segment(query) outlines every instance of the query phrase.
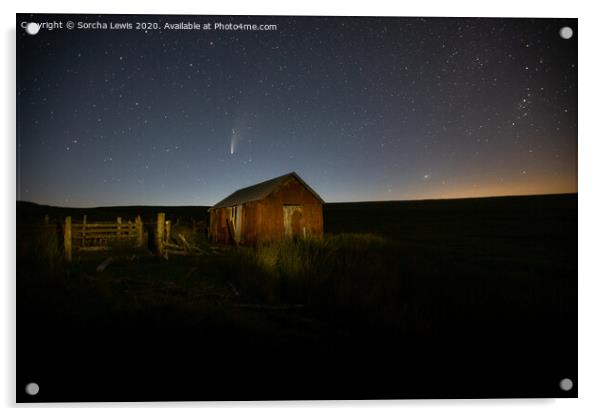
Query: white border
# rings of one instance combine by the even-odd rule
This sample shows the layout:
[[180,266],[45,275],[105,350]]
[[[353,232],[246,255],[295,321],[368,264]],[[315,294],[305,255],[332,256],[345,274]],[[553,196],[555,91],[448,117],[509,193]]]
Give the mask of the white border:
[[364,2],[309,0],[285,4],[281,1],[248,1],[212,2],[189,1],[63,0],[26,0],[13,4],[2,3],[2,78],[1,125],[4,130],[1,170],[3,202],[0,206],[0,216],[5,224],[11,224],[11,231],[1,234],[0,263],[4,268],[0,304],[1,318],[0,349],[2,375],[0,379],[0,402],[15,412],[14,361],[15,264],[14,253],[15,177],[15,31],[15,12],[78,13],[191,14],[335,15],[430,16],[540,17],[579,17],[579,312],[579,399],[549,400],[468,400],[352,402],[278,402],[93,404],[26,406],[20,412],[30,413],[43,406],[46,414],[54,415],[104,412],[109,406],[112,412],[120,413],[131,407],[144,407],[149,414],[164,413],[168,408],[177,407],[179,411],[194,413],[220,413],[244,410],[256,415],[288,413],[297,414],[305,412],[359,414],[371,412],[396,415],[409,410],[426,414],[472,415],[543,414],[547,415],[602,414],[602,373],[601,316],[602,275],[599,265],[601,247],[600,206],[600,161],[602,136],[600,132],[600,67],[600,36],[601,16],[595,1],[552,1],[530,2],[523,0],[505,0],[496,2],[460,0],[450,1],[423,0],[408,2],[373,0]]

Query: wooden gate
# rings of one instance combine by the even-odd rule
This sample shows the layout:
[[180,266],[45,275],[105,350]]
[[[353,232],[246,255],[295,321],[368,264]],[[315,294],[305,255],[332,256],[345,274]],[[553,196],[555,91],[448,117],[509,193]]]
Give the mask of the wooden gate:
[[143,246],[143,225],[140,216],[136,217],[134,222],[131,221],[123,222],[120,216],[114,222],[97,222],[91,223],[87,222],[87,217],[85,214],[81,223],[73,223],[71,216],[65,217],[64,232],[64,241],[65,257],[67,261],[71,261],[73,251],[92,251],[109,249],[111,241],[130,241],[139,246]]

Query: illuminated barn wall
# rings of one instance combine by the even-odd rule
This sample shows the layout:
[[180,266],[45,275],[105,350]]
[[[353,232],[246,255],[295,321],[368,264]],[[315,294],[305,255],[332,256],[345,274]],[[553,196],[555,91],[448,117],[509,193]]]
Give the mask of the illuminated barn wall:
[[210,209],[209,237],[212,242],[228,244],[232,243],[252,245],[262,242],[273,241],[288,237],[298,237],[321,236],[323,232],[323,201],[295,172],[237,191]]

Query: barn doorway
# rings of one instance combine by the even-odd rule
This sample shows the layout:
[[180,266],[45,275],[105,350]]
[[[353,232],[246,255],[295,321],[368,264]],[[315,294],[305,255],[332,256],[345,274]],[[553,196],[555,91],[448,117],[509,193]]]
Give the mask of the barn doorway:
[[298,237],[304,236],[305,227],[303,225],[303,210],[301,205],[284,205],[283,209],[284,231],[285,237],[289,238]]

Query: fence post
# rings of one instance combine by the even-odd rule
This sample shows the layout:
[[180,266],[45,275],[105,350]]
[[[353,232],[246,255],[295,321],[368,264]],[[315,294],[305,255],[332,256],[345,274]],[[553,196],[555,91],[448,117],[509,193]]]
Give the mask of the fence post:
[[157,218],[157,225],[155,239],[157,249],[159,254],[162,255],[164,254],[163,245],[164,240],[165,218],[165,213],[158,213]]
[[86,231],[87,215],[84,215],[83,217],[83,221],[81,235],[82,239],[81,242],[81,246],[84,247],[85,247],[86,239]]
[[71,221],[71,217],[67,216],[65,219],[64,234],[64,242],[65,260],[70,263],[72,260],[72,236]]
[[117,237],[118,239],[121,238],[121,227],[122,221],[121,217],[117,217]]
[[[171,242],[170,241],[171,227],[171,221],[166,219],[165,224],[165,232],[164,241],[167,243]],[[169,250],[167,246],[164,246],[164,255],[165,259],[168,259],[168,250]]]
[[142,221],[140,216],[137,216],[135,220],[136,233],[138,246],[142,247],[143,245],[143,226]]

